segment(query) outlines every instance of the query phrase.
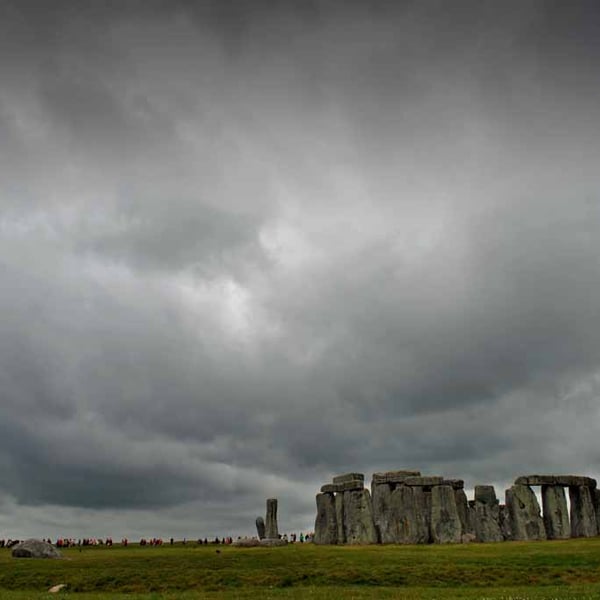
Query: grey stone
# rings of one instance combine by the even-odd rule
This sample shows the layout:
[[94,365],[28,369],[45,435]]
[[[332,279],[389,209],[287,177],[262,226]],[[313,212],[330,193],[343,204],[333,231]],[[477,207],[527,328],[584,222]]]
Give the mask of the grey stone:
[[377,536],[378,543],[394,543],[395,541],[391,536],[390,530],[391,524],[391,492],[392,494],[391,484],[386,483],[372,484],[372,497],[373,515]]
[[563,486],[551,485],[542,485],[541,491],[542,497],[543,518],[548,539],[565,539],[571,537],[571,529],[569,521],[569,516],[564,488]]
[[485,485],[475,486],[474,517],[474,528],[477,541],[484,542],[494,542],[503,541],[504,538],[500,528],[499,517],[499,505],[493,486]]
[[333,484],[342,484],[351,481],[361,480],[364,485],[364,474],[360,473],[349,473],[333,477]]
[[373,518],[372,505],[370,494],[368,490],[364,489],[363,490],[347,491],[343,493],[343,507],[344,513],[343,518],[345,534],[345,539],[347,544],[374,544],[378,541]]
[[44,541],[36,539],[28,539],[13,547],[12,552],[12,556],[16,558],[44,558],[57,559],[62,558],[62,553],[52,545]]
[[510,515],[508,509],[506,505],[499,505],[499,522],[500,530],[502,534],[504,540],[509,540],[513,539],[513,533],[511,523]]
[[266,536],[265,522],[263,518],[259,516],[259,517],[256,518],[256,527],[259,540],[260,539],[264,539]]
[[335,509],[337,528],[337,544],[346,544],[346,539],[344,525],[344,494],[336,494],[335,499]]
[[593,490],[588,486],[574,486],[569,487],[570,507],[571,537],[593,537],[598,535],[598,525],[594,508],[594,501],[592,495]]
[[449,485],[455,490],[465,489],[464,488],[464,480],[460,479],[444,479],[441,485]]
[[430,525],[432,542],[436,543],[460,543],[462,532],[462,526],[456,504],[454,491],[451,485],[440,485],[432,488],[431,495],[431,521]]
[[512,536],[513,540],[527,541],[532,540],[546,540],[546,534],[543,520],[540,513],[540,507],[534,492],[528,485],[514,485],[506,491],[506,504],[510,517]]
[[429,543],[429,530],[427,509],[422,488],[417,488],[400,485],[390,493],[390,514],[385,538],[382,531],[382,543],[412,544]]
[[467,496],[463,489],[456,489],[454,491],[456,507],[461,524],[461,534],[474,533],[473,523],[469,511]]
[[314,535],[314,544],[337,544],[337,526],[335,504],[335,499],[333,494],[325,493],[321,493],[316,495],[317,515],[315,522]]
[[264,539],[259,541],[260,546],[272,547],[283,546],[287,545],[288,541],[284,539],[274,538],[266,538]]
[[324,484],[326,485],[321,486],[321,493],[341,493],[345,491],[359,490],[364,488],[364,481],[359,479],[355,480],[349,480],[342,483]]
[[398,471],[394,471],[374,473],[372,477],[372,485],[382,483],[402,483],[408,477],[413,477],[421,475],[420,471],[400,470]]
[[279,539],[279,535],[277,519],[277,513],[278,503],[277,499],[271,498],[266,501],[265,539]]
[[444,478],[439,476],[421,476],[417,477],[408,477],[403,481],[404,485],[410,486],[427,487],[442,485],[444,481]]
[[531,475],[521,476],[515,479],[515,485],[528,485],[532,486],[541,485],[562,486],[566,487],[579,486],[585,486],[593,488],[596,488],[597,483],[595,479],[589,477],[572,475]]
[[261,540],[254,538],[241,538],[234,541],[233,544],[234,546],[243,548],[248,547],[257,547],[261,545]]
[[600,535],[600,490],[596,489],[595,489],[593,494],[594,506],[596,512],[597,524],[599,533]]
[[413,487],[412,490],[416,515],[415,527],[417,538],[417,543],[429,543],[431,540],[430,526],[431,504],[431,492],[426,491],[423,487]]
[[481,502],[485,504],[492,505],[497,504],[498,502],[495,492],[494,486],[490,485],[476,485],[474,491],[474,496],[475,502]]

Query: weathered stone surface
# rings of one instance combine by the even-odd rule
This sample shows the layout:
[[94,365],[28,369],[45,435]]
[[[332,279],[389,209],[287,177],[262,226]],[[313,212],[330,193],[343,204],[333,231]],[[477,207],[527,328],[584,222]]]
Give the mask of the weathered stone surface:
[[265,535],[265,539],[279,539],[279,535],[277,519],[277,511],[278,503],[277,499],[272,498],[267,500],[266,504]]
[[259,517],[256,518],[256,527],[259,540],[260,539],[264,539],[266,536],[265,522],[263,518],[259,516]]
[[12,552],[12,556],[16,558],[46,558],[55,559],[62,558],[62,553],[52,545],[44,541],[36,539],[28,539],[13,547]]
[[512,535],[512,539],[524,541],[533,540],[542,540],[546,539],[546,534],[543,520],[540,513],[540,508],[536,497],[531,487],[524,485],[514,485],[506,491],[506,504],[510,517]]
[[261,545],[261,540],[254,538],[241,538],[234,541],[233,544],[234,546],[243,548],[248,547],[257,547]]
[[429,542],[429,529],[425,501],[422,489],[400,485],[391,492],[389,499],[389,516],[387,522],[387,530],[381,532],[382,536],[382,543],[412,544],[425,543]]
[[321,487],[321,493],[341,493],[345,491],[359,490],[364,488],[364,480],[356,479],[358,480],[349,480],[342,483],[338,483],[326,484]]
[[592,488],[596,488],[597,483],[595,479],[583,476],[567,475],[554,475],[531,475],[521,476],[515,479],[515,485],[528,485],[532,486],[541,485],[562,486],[566,487],[577,486],[587,486]]
[[391,484],[386,483],[372,484],[372,497],[373,517],[377,535],[377,539],[379,543],[394,543],[393,535],[391,532],[391,492]]
[[573,486],[569,488],[570,506],[571,537],[593,537],[598,535],[598,526],[592,493],[593,490],[588,486]]
[[427,492],[423,487],[413,487],[412,490],[414,501],[416,516],[416,523],[417,543],[429,543],[431,540],[430,526],[431,504],[431,492]]
[[372,485],[376,484],[385,483],[402,483],[408,477],[417,477],[421,475],[420,471],[398,470],[400,471],[395,471],[374,473],[372,477]]
[[420,476],[418,477],[408,477],[403,481],[404,485],[410,486],[429,487],[433,486],[442,485],[444,481],[444,478],[439,476]]
[[314,531],[314,544],[337,544],[337,526],[335,506],[335,499],[333,494],[325,493],[321,493],[316,495],[317,513]]
[[346,539],[344,527],[344,494],[337,494],[335,497],[335,509],[337,528],[337,544],[346,544]]
[[485,485],[475,486],[474,517],[474,525],[476,540],[482,542],[492,542],[503,541],[504,538],[500,529],[499,518],[499,510],[498,501],[493,486]]
[[457,511],[461,524],[461,534],[474,533],[473,523],[469,511],[467,496],[463,489],[456,489],[454,492],[455,500]]
[[431,538],[434,543],[461,543],[462,527],[456,504],[454,491],[451,485],[440,485],[432,488],[431,495]]
[[513,535],[510,516],[508,509],[506,505],[499,505],[499,522],[500,530],[502,534],[504,540],[509,540],[513,539]]
[[288,544],[288,541],[283,539],[277,538],[266,538],[264,539],[259,541],[260,546],[273,547],[280,546],[284,546]]
[[594,507],[596,512],[597,523],[599,535],[600,533],[600,490],[596,489],[594,489],[593,494],[594,503]]
[[444,479],[441,485],[449,485],[455,490],[464,489],[464,480],[460,479]]
[[364,474],[360,473],[349,473],[333,477],[333,484],[342,484],[351,481],[361,480],[364,485]]
[[373,544],[377,542],[377,536],[373,519],[372,504],[370,494],[368,490],[365,489],[361,490],[343,492],[343,509],[344,513],[343,517],[345,536],[347,544]]
[[474,489],[474,498],[475,502],[481,502],[490,505],[494,505],[498,503],[497,497],[495,491],[494,486],[490,485],[476,485]]
[[548,539],[565,539],[571,537],[571,530],[565,492],[563,486],[549,485],[543,485],[541,489],[542,498],[543,518],[546,532]]

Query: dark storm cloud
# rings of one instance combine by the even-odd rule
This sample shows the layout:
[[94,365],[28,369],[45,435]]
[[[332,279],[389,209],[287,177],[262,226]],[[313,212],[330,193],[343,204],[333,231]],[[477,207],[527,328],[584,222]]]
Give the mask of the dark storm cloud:
[[600,206],[596,157],[599,151],[598,10],[595,2],[543,2],[259,2],[1,3],[0,36],[0,388],[2,392],[0,471],[6,493],[0,525],[16,535],[31,521],[31,534],[55,535],[67,518],[90,535],[109,518],[115,534],[190,534],[190,520],[206,533],[249,532],[267,497],[278,496],[288,528],[310,528],[315,489],[335,472],[408,467],[502,485],[525,470],[597,472],[598,335]]

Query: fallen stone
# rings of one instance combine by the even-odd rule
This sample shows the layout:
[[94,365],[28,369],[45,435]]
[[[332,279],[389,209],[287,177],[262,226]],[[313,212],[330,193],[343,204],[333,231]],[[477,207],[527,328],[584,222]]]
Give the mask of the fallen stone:
[[240,538],[242,539],[235,540],[232,545],[238,547],[244,548],[247,547],[257,547],[261,545],[261,540],[254,538]]
[[364,485],[364,474],[360,473],[349,473],[333,477],[333,484],[342,484],[351,481],[361,480]]
[[355,491],[347,491],[343,493],[343,517],[345,537],[345,543],[350,544],[374,544],[378,541],[373,518],[371,497],[368,490],[364,489]]
[[561,486],[567,487],[578,486],[587,486],[595,489],[597,484],[596,480],[590,477],[570,475],[527,475],[525,476],[521,476],[515,479],[515,485],[527,485],[534,486],[538,485]]
[[284,546],[288,544],[288,541],[283,539],[277,538],[266,538],[264,539],[259,541],[259,545],[262,546],[269,547],[273,547]]
[[321,493],[316,495],[317,515],[315,522],[314,535],[313,543],[322,545],[333,544],[337,544],[337,526],[335,506],[335,498],[333,494],[325,493]]
[[278,525],[277,520],[277,511],[278,503],[277,499],[271,498],[267,500],[266,505],[265,534],[265,538],[272,539],[279,539]]
[[400,471],[394,471],[374,473],[372,477],[372,485],[376,484],[393,483],[403,483],[407,477],[417,477],[421,475],[420,471],[398,470]]
[[430,487],[440,485],[442,485],[444,481],[444,478],[439,476],[421,476],[419,477],[408,477],[404,480],[403,484],[409,486]]
[[260,539],[264,539],[266,536],[265,522],[263,518],[259,516],[259,517],[256,518],[256,525],[258,537]]
[[512,539],[520,541],[539,540],[546,540],[546,534],[543,520],[540,513],[540,508],[534,492],[528,485],[514,485],[506,491],[506,505],[509,514],[512,534]]
[[454,491],[451,485],[440,485],[432,488],[431,495],[431,537],[433,542],[442,544],[449,543],[461,543],[462,527],[456,504]]
[[545,528],[548,539],[566,539],[571,537],[571,527],[569,521],[569,516],[564,488],[563,486],[551,485],[542,485],[541,491],[542,499],[543,516]]
[[46,558],[55,559],[62,558],[62,553],[52,545],[44,541],[36,539],[29,539],[13,547],[12,552],[12,556],[16,558]]
[[571,536],[575,538],[580,537],[593,537],[598,535],[598,526],[592,493],[590,486],[569,486]]

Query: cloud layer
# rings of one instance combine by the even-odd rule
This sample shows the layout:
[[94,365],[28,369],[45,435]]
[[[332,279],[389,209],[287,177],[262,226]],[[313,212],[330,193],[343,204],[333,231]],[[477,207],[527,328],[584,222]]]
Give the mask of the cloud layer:
[[279,496],[282,530],[310,529],[317,487],[338,471],[414,468],[501,486],[529,470],[596,474],[600,373],[600,205],[597,157],[600,153],[599,15],[595,2],[424,2],[135,3],[111,12],[102,4],[3,2],[0,24],[0,387],[2,394],[0,429],[0,528],[6,535],[216,535],[250,533],[266,497]]

